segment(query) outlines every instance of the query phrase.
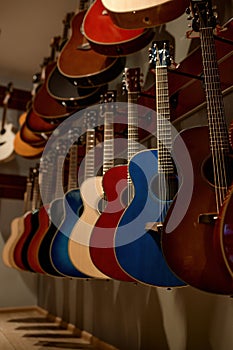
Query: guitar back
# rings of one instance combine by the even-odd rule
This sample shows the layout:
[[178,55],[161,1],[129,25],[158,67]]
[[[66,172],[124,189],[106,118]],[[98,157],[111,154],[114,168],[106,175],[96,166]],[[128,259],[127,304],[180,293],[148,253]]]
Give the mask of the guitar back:
[[99,86],[107,83],[116,78],[120,74],[124,67],[125,63],[125,58],[115,58],[102,55],[91,49],[89,44],[83,35],[80,30],[86,11],[84,10],[75,15],[72,21],[72,33],[70,38],[64,46],[58,58],[57,66],[60,72],[67,77],[73,80],[78,87],[88,87]]
[[118,26],[126,29],[145,28],[157,26],[164,24],[177,18],[183,14],[185,10],[189,5],[189,0],[181,0],[177,1],[171,0],[147,0],[142,2],[139,0],[138,1],[130,0],[125,1],[125,0],[116,1],[112,0],[102,0],[103,5],[105,6],[109,13],[111,17],[113,22]]
[[108,14],[108,12],[103,5],[101,0],[96,0],[90,7],[87,12],[84,18],[83,23],[83,29],[85,36],[89,42],[92,48],[98,53],[110,56],[122,56],[126,55],[131,54],[145,47],[152,39],[154,35],[154,30],[135,29],[129,30],[123,29],[114,25],[111,18]]

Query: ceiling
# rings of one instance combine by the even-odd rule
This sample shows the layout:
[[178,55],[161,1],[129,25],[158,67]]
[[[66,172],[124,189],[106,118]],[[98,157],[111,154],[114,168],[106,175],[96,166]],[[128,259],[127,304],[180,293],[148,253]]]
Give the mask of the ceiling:
[[[79,0],[0,0],[0,85],[7,85],[9,81],[12,81],[15,88],[31,91],[32,85],[32,78],[34,73],[40,71],[40,66],[44,58],[50,55],[50,43],[52,38],[63,33],[63,21],[67,13],[72,11],[77,12],[79,7]],[[178,55],[178,61],[187,54],[189,44],[185,38],[185,31],[188,29],[187,24],[182,17],[166,25],[166,30],[174,35],[178,46],[182,50],[176,50],[176,55]],[[218,5],[220,21],[224,23],[233,16],[233,0],[224,0],[224,4],[221,0],[212,1]]]

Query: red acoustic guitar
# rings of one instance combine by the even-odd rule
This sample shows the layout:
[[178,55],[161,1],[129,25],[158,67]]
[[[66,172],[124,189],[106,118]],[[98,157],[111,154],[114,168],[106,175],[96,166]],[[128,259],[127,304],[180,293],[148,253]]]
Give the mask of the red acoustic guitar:
[[207,106],[208,126],[198,127],[185,130],[181,132],[174,142],[173,152],[178,171],[181,175],[182,181],[179,191],[168,211],[163,227],[162,240],[163,253],[168,264],[177,276],[191,286],[207,292],[228,295],[233,295],[233,280],[226,266],[219,259],[215,250],[213,236],[215,225],[229,185],[232,180],[230,174],[229,159],[230,149],[222,96],[213,33],[213,28],[216,22],[210,1],[191,1],[193,16],[193,29],[200,32],[204,76]]
[[82,32],[82,24],[86,11],[84,7],[86,1],[81,0],[80,3],[80,11],[73,17],[71,24],[71,37],[64,46],[59,55],[57,65],[60,72],[71,80],[77,87],[91,87],[103,85],[115,79],[123,70],[125,63],[125,57],[110,57],[98,53],[93,50]]
[[130,54],[140,50],[146,46],[153,38],[155,32],[151,29],[135,29],[129,30],[120,28],[116,26],[113,22],[106,9],[103,5],[101,0],[95,0],[95,1],[88,10],[84,18],[83,23],[83,28],[84,34],[93,49],[98,53],[110,56],[122,56]]

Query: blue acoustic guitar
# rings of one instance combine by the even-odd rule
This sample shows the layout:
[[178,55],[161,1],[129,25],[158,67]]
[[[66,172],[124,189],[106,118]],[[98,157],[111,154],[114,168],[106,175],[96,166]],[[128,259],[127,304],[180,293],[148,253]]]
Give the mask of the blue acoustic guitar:
[[[75,142],[75,133],[73,136],[71,130],[70,137],[74,138],[73,143],[70,149],[69,166],[68,185],[68,189],[64,197],[63,203],[64,217],[53,238],[50,248],[50,257],[53,265],[56,270],[61,274],[68,277],[77,277],[75,278],[87,277],[76,268],[72,263],[69,257],[68,250],[68,244],[70,237],[71,232],[75,224],[79,218],[82,212],[83,208],[83,204],[79,189],[77,185],[77,176],[78,154],[78,142]],[[77,133],[76,137],[79,135]]]
[[164,45],[160,50],[156,44],[153,44],[150,53],[150,60],[153,66],[156,77],[157,136],[157,149],[150,149],[136,153],[130,160],[128,171],[133,185],[133,189],[129,204],[125,210],[116,228],[114,241],[116,258],[121,267],[124,271],[135,279],[143,283],[155,286],[168,287],[176,287],[185,285],[184,282],[177,278],[169,268],[164,258],[161,248],[161,234],[162,224],[168,209],[178,189],[178,181],[171,156],[171,149],[172,145],[167,72],[167,67],[170,62],[168,51]]

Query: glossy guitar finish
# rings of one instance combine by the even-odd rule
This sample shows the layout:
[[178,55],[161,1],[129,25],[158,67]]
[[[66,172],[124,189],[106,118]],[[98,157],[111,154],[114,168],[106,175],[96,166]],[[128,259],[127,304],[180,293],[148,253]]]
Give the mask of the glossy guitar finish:
[[70,238],[68,247],[69,251],[69,255],[72,262],[76,268],[91,277],[100,278],[109,278],[105,275],[100,271],[99,271],[93,263],[90,255],[89,246],[90,238],[92,230],[99,216],[98,207],[99,201],[103,198],[102,177],[100,176],[98,177],[94,176],[89,178],[88,178],[82,183],[80,187],[80,191],[83,203],[83,211],[81,216],[73,228]]
[[64,206],[64,219],[55,234],[51,243],[50,255],[53,265],[57,271],[65,276],[70,277],[76,277],[80,278],[83,277],[87,277],[76,268],[71,261],[68,252],[68,245],[70,238],[71,233],[77,221],[80,217],[83,204],[80,194],[80,189],[74,189],[69,191],[65,195],[63,204]]
[[153,30],[149,30],[139,29],[129,30],[120,28],[113,24],[112,20],[107,11],[103,5],[101,0],[96,0],[90,7],[87,12],[84,18],[83,23],[83,28],[84,34],[87,39],[90,43],[92,48],[98,53],[110,56],[122,56],[126,55],[131,54],[145,47],[152,39],[154,35]]
[[72,33],[70,38],[61,51],[57,63],[58,68],[61,73],[72,80],[74,84],[80,87],[93,87],[103,85],[115,79],[123,70],[125,63],[125,58],[114,58],[99,54],[92,49],[81,32],[82,23],[86,12],[85,10],[75,15],[71,23],[72,29]]
[[131,282],[136,281],[131,277],[125,273],[118,263],[115,255],[114,244],[114,237],[116,228],[121,217],[126,207],[122,199],[124,191],[127,190],[128,183],[127,179],[128,169],[127,165],[119,165],[108,170],[103,177],[103,187],[106,198],[106,206],[96,222],[91,234],[90,243],[90,251],[91,259],[98,269],[108,276],[114,279]]
[[146,227],[147,225],[156,222],[160,224],[162,222],[168,208],[172,201],[170,200],[161,200],[152,190],[151,185],[155,180],[159,181],[158,170],[158,159],[157,150],[146,150],[138,153],[132,158],[129,164],[129,172],[134,188],[135,195],[129,206],[127,207],[118,223],[115,233],[115,240],[114,242],[116,257],[122,269],[135,279],[144,283],[156,286],[169,287],[184,285],[184,282],[178,279],[172,272],[168,266],[163,256],[160,243],[161,233],[155,230],[151,230]]
[[[76,223],[79,219],[82,211],[83,205],[81,197],[79,188],[77,188],[77,175],[78,153],[78,143],[73,143],[70,149],[69,164],[68,185],[68,189],[64,197],[63,204],[64,218],[61,224],[58,228],[54,237],[52,241],[50,251],[50,255],[53,265],[58,272],[68,277],[77,277],[75,278],[87,277],[78,270],[72,263],[68,253],[68,245],[70,237],[72,230]],[[69,137],[75,137],[74,142],[79,135],[75,135],[71,131]]]
[[130,29],[139,28],[144,28],[156,26],[166,23],[175,19],[182,15],[185,11],[189,4],[189,0],[181,0],[177,1],[171,0],[147,0],[143,1],[137,0],[138,1],[132,0],[117,0],[119,1],[111,0],[102,0],[103,5],[105,6],[109,13],[111,17],[113,22],[118,26],[122,28]]
[[[173,148],[174,152],[174,158],[179,165],[182,176],[182,182],[178,193],[170,207],[164,222],[164,228],[162,236],[162,248],[167,262],[173,272],[186,282],[192,286],[206,291],[211,293],[226,294],[232,294],[233,280],[225,266],[220,266],[217,255],[214,249],[213,233],[214,229],[213,223],[204,223],[200,222],[200,214],[211,213],[217,214],[214,188],[203,175],[203,169],[204,163],[210,155],[210,149],[208,135],[208,127],[197,127],[181,131],[180,136],[188,149],[192,164],[193,175],[193,187],[190,187],[190,172],[187,168],[186,158],[182,158],[182,151],[183,145],[180,144],[179,139],[175,140]],[[190,193],[191,197],[187,202],[187,193]],[[202,140],[201,144],[196,142],[196,140]]]

